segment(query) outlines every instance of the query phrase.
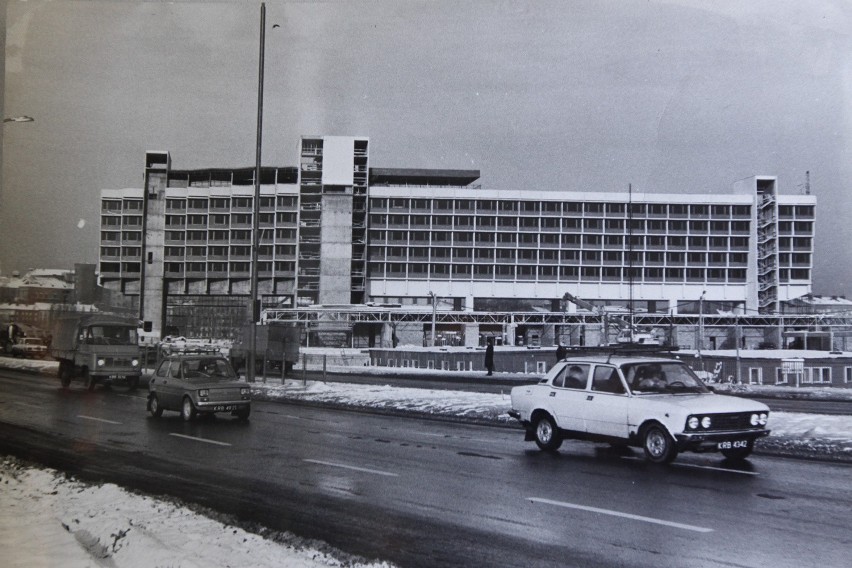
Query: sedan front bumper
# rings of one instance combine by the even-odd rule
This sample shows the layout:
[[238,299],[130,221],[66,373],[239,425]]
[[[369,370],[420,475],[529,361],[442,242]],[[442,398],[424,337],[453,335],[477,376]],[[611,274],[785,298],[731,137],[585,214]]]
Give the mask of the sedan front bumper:
[[759,430],[746,430],[715,432],[693,432],[677,434],[675,435],[678,451],[714,448],[719,442],[730,441],[740,441],[738,440],[752,441],[769,435],[772,430],[763,429]]

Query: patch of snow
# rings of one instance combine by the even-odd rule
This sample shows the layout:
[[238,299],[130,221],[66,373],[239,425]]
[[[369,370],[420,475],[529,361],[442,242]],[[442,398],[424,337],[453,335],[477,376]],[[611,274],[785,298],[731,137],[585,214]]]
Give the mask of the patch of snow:
[[0,548],[3,552],[3,566],[7,568],[29,568],[33,566],[103,566],[127,568],[159,566],[206,567],[246,566],[311,568],[343,566],[389,568],[387,563],[362,563],[340,554],[297,544],[302,539],[285,533],[276,533],[274,541],[204,516],[176,503],[130,493],[113,484],[93,485],[76,481],[55,470],[32,467],[12,458],[4,458],[0,464]]

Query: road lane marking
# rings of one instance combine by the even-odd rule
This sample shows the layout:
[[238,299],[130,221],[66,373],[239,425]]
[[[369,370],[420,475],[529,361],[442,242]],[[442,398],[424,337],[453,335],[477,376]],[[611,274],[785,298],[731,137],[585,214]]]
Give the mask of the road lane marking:
[[[684,463],[671,463],[668,467],[683,467],[699,469],[703,469],[748,475],[759,476],[760,472],[754,472],[721,467]],[[645,458],[631,457],[621,457],[626,460],[645,461]]]
[[379,470],[364,468],[337,463],[310,459],[304,459],[305,462],[352,470],[386,476],[398,477],[397,473],[388,472]]
[[599,508],[535,497],[529,497],[528,499],[533,502],[547,504],[567,508],[580,510],[635,520],[655,524],[667,526],[704,533],[713,532],[715,529],[700,527],[659,519]]
[[83,415],[77,415],[77,417],[82,419],[100,422],[110,424],[117,425],[121,425],[124,423],[105,419]]
[[197,437],[176,433],[170,433],[171,436],[202,442],[215,445],[226,446],[230,446],[233,444],[213,440]]

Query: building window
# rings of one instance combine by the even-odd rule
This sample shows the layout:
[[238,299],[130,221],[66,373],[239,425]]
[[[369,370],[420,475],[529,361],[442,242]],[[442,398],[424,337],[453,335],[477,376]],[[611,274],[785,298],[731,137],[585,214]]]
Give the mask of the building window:
[[102,203],[102,212],[120,212],[122,209],[122,202],[115,200],[103,200]]
[[474,279],[483,279],[488,280],[493,279],[494,273],[494,269],[493,265],[476,264],[474,267]]
[[844,368],[844,382],[847,383],[852,383],[852,367],[848,366]]
[[621,203],[606,203],[606,212],[608,216],[624,216],[625,214],[626,208],[625,204]]
[[576,281],[579,276],[579,272],[578,267],[574,266],[559,266],[559,274],[560,280],[567,281]]
[[759,367],[748,367],[748,378],[749,384],[763,384],[763,379],[762,377],[763,373],[763,369]]
[[581,219],[577,218],[562,218],[562,230],[567,232],[572,231],[579,232],[581,225]]
[[831,367],[806,367],[804,370],[803,383],[821,384],[831,384]]

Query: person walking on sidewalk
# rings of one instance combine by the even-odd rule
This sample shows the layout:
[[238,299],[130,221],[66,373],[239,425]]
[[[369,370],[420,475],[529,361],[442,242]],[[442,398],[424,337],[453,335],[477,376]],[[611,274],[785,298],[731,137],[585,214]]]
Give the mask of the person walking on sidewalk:
[[494,366],[494,351],[493,338],[487,338],[487,344],[485,352],[485,359],[484,363],[487,370],[487,375],[490,376],[492,375]]

